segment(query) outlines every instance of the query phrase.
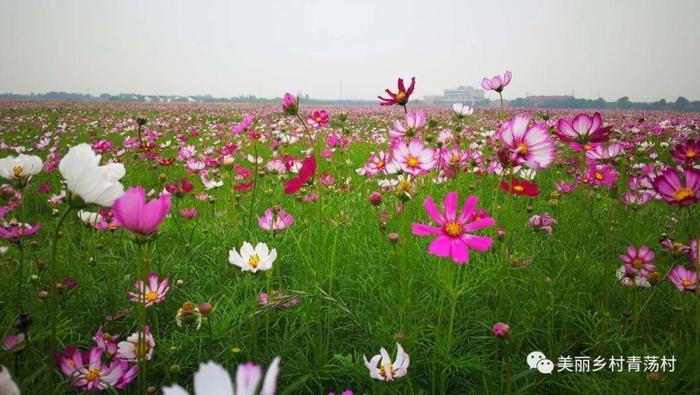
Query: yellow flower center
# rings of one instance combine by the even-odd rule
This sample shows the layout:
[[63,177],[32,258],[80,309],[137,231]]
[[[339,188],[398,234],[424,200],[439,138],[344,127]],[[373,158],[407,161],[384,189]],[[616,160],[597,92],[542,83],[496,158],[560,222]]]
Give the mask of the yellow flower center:
[[633,266],[637,268],[638,268],[644,265],[644,261],[641,258],[637,257],[638,258],[634,258],[634,259],[632,262]]
[[146,294],[146,298],[147,302],[151,302],[155,301],[158,297],[158,293],[155,291],[150,291]]
[[694,284],[693,283],[690,279],[688,279],[686,278],[681,281],[681,285],[684,287],[688,287]]
[[13,167],[13,174],[14,178],[18,178],[22,175],[23,171],[23,167],[19,165],[17,165]]
[[602,173],[600,172],[595,172],[594,177],[598,180],[603,180],[604,177]]
[[256,254],[251,256],[250,256],[248,260],[248,264],[253,268],[256,268],[260,263],[260,257]]
[[458,156],[459,155],[453,154],[450,159],[451,162],[456,164],[457,163],[460,161],[460,157]]
[[380,161],[377,162],[376,166],[379,168],[383,168],[385,166],[385,162],[380,160]]
[[419,161],[416,157],[409,155],[407,159],[407,166],[412,168],[416,168],[419,167]]
[[517,192],[521,192],[524,191],[524,187],[519,185],[515,185],[514,187],[513,185],[513,190]]
[[685,199],[694,196],[693,191],[686,187],[683,187],[674,193],[673,198],[674,200],[679,202],[684,200]]
[[103,333],[102,337],[104,341],[111,341],[113,338],[114,337],[110,334],[106,332],[104,333]]
[[529,151],[528,147],[525,143],[521,142],[516,145],[521,155],[526,155]]
[[690,149],[688,151],[687,149],[686,156],[687,158],[692,159],[696,157],[697,155],[697,154],[694,150]]
[[320,123],[322,119],[321,117],[316,117],[315,119],[317,123]]
[[406,94],[403,92],[397,92],[395,96],[395,100],[400,103],[403,103],[407,98]]
[[593,149],[593,146],[590,144],[585,144],[583,147],[583,148],[585,151],[589,151]]
[[456,237],[460,236],[463,232],[463,228],[462,225],[456,222],[452,221],[450,221],[444,226],[444,230],[448,235],[452,237]]
[[[386,378],[386,372],[383,365],[379,369],[379,375],[384,378]],[[394,376],[396,372],[396,370],[393,365],[394,364],[390,364],[390,369],[392,376]]]
[[89,381],[95,381],[100,379],[102,373],[100,369],[98,368],[92,368],[87,371],[85,378]]

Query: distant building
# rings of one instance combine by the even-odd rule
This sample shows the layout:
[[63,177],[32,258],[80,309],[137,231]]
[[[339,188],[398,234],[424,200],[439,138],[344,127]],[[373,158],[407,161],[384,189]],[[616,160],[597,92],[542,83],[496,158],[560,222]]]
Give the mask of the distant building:
[[484,91],[481,89],[474,88],[470,86],[460,86],[453,89],[445,89],[443,95],[428,95],[424,96],[424,101],[429,104],[444,105],[451,105],[455,103],[461,103],[473,105],[487,105],[489,101],[484,96]]

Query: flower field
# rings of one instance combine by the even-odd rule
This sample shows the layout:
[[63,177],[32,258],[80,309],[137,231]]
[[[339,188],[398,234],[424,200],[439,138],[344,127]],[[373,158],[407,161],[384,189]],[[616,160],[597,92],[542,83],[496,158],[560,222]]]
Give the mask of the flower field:
[[[0,102],[0,337],[0,394],[81,393],[87,391],[133,394],[297,394],[700,393],[700,289],[697,278],[700,231],[700,115],[683,113],[615,111],[536,111],[519,109],[415,106],[409,101],[414,85],[401,81],[381,98],[381,106],[316,106],[287,93],[279,105],[20,102]],[[484,79],[483,87],[501,93],[512,75]]]

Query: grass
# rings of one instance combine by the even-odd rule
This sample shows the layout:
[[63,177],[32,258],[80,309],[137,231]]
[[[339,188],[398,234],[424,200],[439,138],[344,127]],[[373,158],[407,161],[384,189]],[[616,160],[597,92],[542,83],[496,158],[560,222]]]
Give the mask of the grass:
[[[682,258],[661,252],[657,240],[663,231],[684,242],[691,235],[685,225],[699,220],[696,214],[654,202],[635,213],[615,200],[625,183],[611,193],[580,188],[551,205],[548,198],[555,182],[567,177],[563,166],[539,172],[536,181],[543,191],[539,198],[514,198],[501,191],[494,216],[507,234],[487,253],[471,252],[470,265],[460,266],[427,253],[428,240],[410,235],[410,223],[430,221],[421,204],[425,196],[433,196],[440,206],[446,191],[459,191],[460,203],[469,193],[480,197],[480,207],[491,208],[498,177],[466,173],[446,183],[421,182],[417,196],[381,230],[367,196],[378,187],[355,172],[377,148],[372,136],[383,132],[400,113],[343,109],[350,115],[345,127],[356,139],[345,152],[336,152],[331,163],[321,160],[319,172],[328,171],[340,181],[351,175],[350,189],[322,188],[320,203],[306,203],[282,193],[282,179],[270,174],[260,175],[254,214],[277,205],[296,216],[292,228],[273,235],[249,220],[251,193],[234,195],[230,190],[230,171],[223,172],[225,187],[211,191],[212,202],[196,201],[191,195],[176,204],[200,211],[193,220],[167,218],[158,235],[139,255],[125,231],[99,232],[85,227],[74,214],[65,223],[58,248],[61,276],[75,276],[79,286],[60,297],[58,330],[61,350],[71,343],[88,350],[99,326],[123,339],[136,331],[136,311],[126,295],[134,279],[138,259],[148,259],[151,267],[176,283],[164,303],[148,309],[149,322],[157,327],[154,359],[148,363],[148,384],[157,388],[176,382],[191,389],[191,377],[201,361],[214,360],[233,372],[237,364],[251,360],[266,367],[274,356],[282,356],[279,394],[319,394],[351,388],[357,393],[423,394],[700,393],[697,311],[700,298],[680,293],[666,280],[651,288],[623,288],[614,276],[627,245],[649,245],[657,254],[658,272],[665,273]],[[175,134],[199,128],[201,136],[190,140],[199,148],[218,145],[214,124],[233,125],[248,111],[274,123],[282,116],[269,107],[68,105],[48,104],[1,106],[0,128],[5,143],[32,145],[44,124],[52,132],[64,121],[69,127],[59,137],[61,154],[72,144],[106,138],[120,146],[125,137],[136,135],[118,124],[144,115],[153,129],[167,133],[158,141],[173,140],[167,156],[175,156]],[[23,241],[26,255],[22,290],[24,310],[32,314],[31,341],[22,353],[0,352],[0,364],[18,369],[17,380],[24,393],[78,393],[64,384],[49,388],[50,376],[65,383],[57,369],[47,370],[47,303],[36,296],[46,285],[46,269],[38,269],[49,257],[50,240],[57,217],[36,187],[50,181],[53,193],[58,192],[60,175],[55,172],[37,176],[15,215],[25,222],[41,221],[42,229],[36,237]],[[676,356],[675,372],[651,378],[644,372],[558,373],[546,376],[528,368],[525,356],[538,349],[556,362],[557,356]],[[393,356],[398,341],[412,358],[407,376],[388,384],[371,380],[361,359],[386,347]],[[265,242],[279,252],[271,273],[242,273],[228,263],[228,249],[240,248],[242,241]],[[0,259],[0,319],[0,331],[13,332],[18,249],[11,247]],[[157,175],[162,172],[169,181],[186,175],[180,165],[153,169],[131,149],[122,156],[128,172],[122,183],[161,190]],[[214,311],[199,331],[175,326],[175,312],[185,301],[213,303]],[[301,303],[288,310],[259,308],[257,292],[274,289],[299,298]],[[559,221],[552,236],[526,227],[529,216],[546,211]],[[493,129],[494,111],[470,117],[467,126],[475,131]],[[511,325],[511,334],[504,342],[491,335],[491,326],[500,320]],[[430,110],[441,126],[455,126],[445,111]],[[513,266],[509,254],[521,258],[534,257],[528,267]],[[618,125],[637,114],[605,114]],[[397,200],[388,192],[381,207],[392,212]],[[122,321],[108,321],[104,317],[133,308]],[[286,153],[299,154],[300,144],[281,149]],[[389,232],[400,233],[396,245],[386,237]],[[262,156],[269,157],[271,149],[261,144]],[[189,177],[199,191],[204,189],[195,177]],[[669,224],[669,215],[679,218],[679,224]],[[136,393],[134,383],[123,393]],[[250,168],[243,157],[236,162]]]

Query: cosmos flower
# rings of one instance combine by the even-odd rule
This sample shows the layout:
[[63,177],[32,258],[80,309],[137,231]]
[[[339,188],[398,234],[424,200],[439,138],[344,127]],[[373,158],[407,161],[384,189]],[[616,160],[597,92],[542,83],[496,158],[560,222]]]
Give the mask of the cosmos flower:
[[261,242],[256,245],[255,248],[248,242],[244,242],[240,250],[240,253],[234,249],[229,251],[229,264],[240,267],[242,271],[250,271],[253,273],[260,271],[270,270],[277,257],[277,253],[275,249],[270,250],[266,244]]
[[167,294],[171,289],[168,278],[166,277],[159,281],[159,276],[155,273],[151,273],[148,277],[148,281],[145,285],[143,280],[136,280],[133,285],[137,292],[129,292],[128,294],[131,301],[136,303],[141,302],[145,302],[146,307],[161,303],[164,301]]
[[304,184],[313,178],[316,172],[316,160],[314,156],[311,156],[306,158],[302,161],[302,165],[298,173],[297,177],[293,178],[289,180],[284,183],[285,188],[284,191],[285,194],[293,194],[300,190]]
[[499,93],[502,92],[505,87],[511,82],[512,78],[512,74],[510,71],[506,71],[502,77],[497,75],[490,79],[488,78],[483,78],[481,84],[482,88],[485,90],[491,90],[495,91]]
[[282,103],[283,111],[288,115],[298,115],[298,98],[290,93],[285,93],[282,99]]
[[176,316],[176,323],[178,327],[182,327],[184,325],[190,325],[195,327],[195,330],[199,330],[201,326],[202,322],[202,314],[199,308],[194,305],[194,303],[188,301],[188,302],[183,303],[182,307],[177,311]]
[[265,210],[265,211],[262,217],[258,215],[258,222],[260,227],[265,230],[274,230],[276,231],[285,229],[292,225],[294,221],[294,217],[286,212],[280,208],[273,208]]
[[589,166],[586,170],[585,176],[585,180],[588,184],[596,186],[604,186],[608,188],[612,187],[618,179],[619,174],[612,165],[604,164],[595,164]]
[[59,163],[59,170],[67,184],[67,189],[76,197],[89,204],[96,204],[103,207],[111,207],[117,198],[124,194],[124,189],[119,180],[126,175],[124,165],[119,163],[112,163],[102,166],[98,165],[102,156],[95,154],[90,145],[83,143],[70,148],[67,154]]
[[437,161],[434,149],[425,146],[424,143],[418,140],[413,140],[409,143],[401,142],[394,146],[392,155],[395,161],[403,171],[413,176],[416,176],[427,173],[436,165]]
[[396,120],[394,123],[394,127],[388,130],[389,136],[395,139],[398,139],[406,137],[414,137],[419,135],[419,131],[426,125],[426,116],[424,112],[417,108],[415,111],[405,113],[405,120],[406,126],[404,127],[400,121]]
[[646,277],[642,276],[639,271],[631,270],[627,265],[623,265],[617,270],[616,275],[621,284],[626,287],[636,287],[647,288],[651,286],[649,281]]
[[530,117],[527,115],[517,115],[512,119],[504,123],[500,130],[500,137],[502,142],[510,149],[511,159],[515,164],[520,165],[524,164],[530,168],[535,170],[549,167],[554,161],[556,150],[554,142],[549,137],[548,129],[543,124],[538,123],[528,128]]
[[585,151],[593,149],[595,144],[604,142],[608,140],[611,131],[611,127],[602,127],[602,117],[600,113],[596,112],[592,117],[582,113],[578,115],[571,120],[564,119],[560,119],[557,124],[558,128],[557,134],[562,141],[568,142],[573,149],[579,151]]
[[33,176],[40,173],[43,167],[43,161],[37,156],[31,155],[19,154],[19,156],[15,157],[11,155],[7,157],[0,159],[0,177],[18,182],[21,185],[25,185],[28,180]]
[[409,98],[413,92],[415,87],[415,77],[412,77],[411,84],[408,89],[405,89],[404,82],[402,78],[398,78],[398,90],[395,94],[388,89],[384,90],[391,98],[384,98],[378,95],[378,98],[383,101],[379,104],[385,106],[398,105],[405,106],[408,102]]
[[469,106],[462,103],[454,103],[452,107],[453,111],[458,117],[462,117],[472,115],[474,112],[474,108]]
[[118,335],[111,335],[110,333],[103,331],[102,327],[100,327],[93,338],[96,344],[96,346],[102,350],[110,356],[116,354],[118,348],[118,344],[116,340],[118,339]]
[[112,388],[121,389],[125,388],[133,381],[136,376],[137,370],[137,364],[129,367],[129,363],[123,359],[115,359],[108,363],[103,362],[103,350],[98,347],[93,347],[84,357],[78,348],[70,346],[63,355],[58,358],[59,366],[64,375],[69,376],[69,382],[71,386],[82,389],[89,392],[106,390]]
[[551,235],[553,231],[552,225],[557,224],[557,222],[549,213],[545,212],[540,215],[535,215],[530,218],[527,224],[535,230],[543,230]]
[[451,257],[456,264],[463,264],[469,262],[469,248],[482,252],[489,250],[493,242],[493,238],[471,234],[486,227],[497,225],[495,219],[490,217],[476,219],[475,216],[478,200],[477,196],[468,196],[462,208],[461,213],[457,213],[458,197],[457,192],[447,192],[444,202],[444,215],[439,210],[430,196],[426,197],[424,204],[425,209],[430,217],[439,227],[434,227],[418,223],[412,224],[412,233],[417,236],[437,236],[431,243],[428,249],[429,253],[443,257]]
[[[262,377],[262,371],[261,367],[250,362],[239,365],[236,372],[235,383],[232,383],[229,373],[220,365],[213,362],[201,363],[198,370],[194,375],[194,395],[273,395],[276,393],[277,379],[279,372],[280,357],[276,357],[269,366],[262,383],[262,387],[258,390],[259,383]],[[190,395],[182,386],[176,385],[162,388],[164,395]]]
[[327,126],[329,122],[329,118],[327,110],[318,110],[313,112],[311,116],[307,119],[307,123],[317,129],[323,128],[323,127]]
[[539,195],[540,191],[537,184],[528,182],[529,181],[515,179],[511,179],[510,185],[505,182],[501,182],[500,188],[514,195],[522,196],[535,197]]
[[642,275],[644,277],[648,276],[649,272],[652,272],[657,269],[653,262],[655,255],[653,251],[643,244],[638,249],[633,246],[628,246],[626,254],[619,255],[620,260],[625,264],[625,269],[629,272]]
[[374,355],[368,362],[367,357],[363,355],[364,363],[369,370],[370,377],[379,380],[389,382],[406,375],[410,362],[410,358],[408,354],[406,354],[400,344],[396,342],[397,348],[396,358],[392,361],[386,349],[382,347],[380,350],[380,354]]
[[597,144],[590,150],[585,150],[585,155],[587,159],[595,161],[611,161],[617,157],[625,151],[620,143],[611,142],[606,147],[602,144]]
[[0,237],[11,240],[16,241],[24,237],[28,237],[33,235],[38,232],[41,226],[39,222],[33,225],[28,224],[19,222],[15,219],[11,219],[10,221],[5,221],[0,224]]
[[231,129],[232,134],[236,135],[241,133],[247,130],[252,124],[254,119],[253,115],[249,114],[246,114],[241,122],[240,122]]
[[695,163],[700,162],[700,137],[695,139],[689,139],[683,143],[675,145],[671,150],[670,153],[672,156],[678,163],[686,165],[691,166]]
[[[151,360],[152,358],[155,345],[155,342],[150,330],[150,326],[145,326],[143,333],[139,332],[136,332],[131,335],[124,341],[119,342],[117,353],[115,354],[115,358],[132,362],[136,362],[138,359],[147,360]],[[141,335],[143,343],[140,347],[137,346],[139,342],[139,336]]]
[[683,172],[685,179],[683,183],[678,173],[673,168],[668,168],[661,173],[653,182],[654,190],[669,204],[673,206],[688,206],[693,204],[700,200],[700,170],[692,168],[685,168]]
[[0,364],[0,394],[7,395],[20,395],[20,391],[16,384],[13,380],[8,369]]
[[176,197],[181,198],[193,190],[193,185],[189,182],[187,178],[181,178],[180,180],[176,180],[172,183],[164,185],[165,190]]
[[686,269],[683,265],[677,265],[668,273],[668,278],[679,291],[692,291],[696,289],[697,285],[697,272]]
[[171,207],[171,201],[170,194],[161,194],[159,198],[153,199],[146,203],[146,194],[144,188],[140,187],[129,187],[125,194],[115,201],[112,210],[114,216],[123,227],[137,234],[144,236],[148,236],[157,232],[161,224],[169,212]]

